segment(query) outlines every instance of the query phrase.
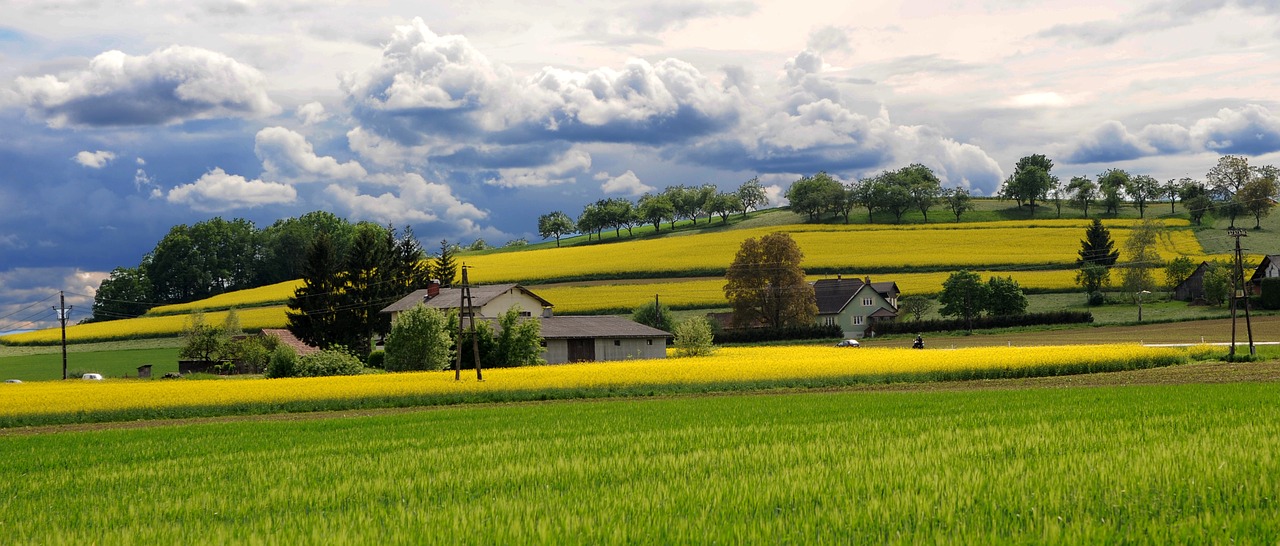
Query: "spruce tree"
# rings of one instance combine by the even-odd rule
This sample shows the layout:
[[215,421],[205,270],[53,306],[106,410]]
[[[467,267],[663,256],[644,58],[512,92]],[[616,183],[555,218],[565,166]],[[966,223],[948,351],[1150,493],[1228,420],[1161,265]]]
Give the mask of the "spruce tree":
[[337,313],[340,303],[340,264],[332,241],[327,233],[319,232],[308,248],[302,276],[303,285],[297,288],[294,295],[288,300],[287,328],[299,339],[317,347],[326,348],[337,343],[336,335]]
[[1077,265],[1093,264],[1110,267],[1115,264],[1119,256],[1119,251],[1114,248],[1114,243],[1108,230],[1099,219],[1095,218],[1087,229],[1085,239],[1081,241],[1081,248]]
[[442,240],[440,253],[435,258],[431,270],[431,276],[439,281],[441,287],[452,287],[458,271],[458,265],[454,257],[454,249],[446,240]]

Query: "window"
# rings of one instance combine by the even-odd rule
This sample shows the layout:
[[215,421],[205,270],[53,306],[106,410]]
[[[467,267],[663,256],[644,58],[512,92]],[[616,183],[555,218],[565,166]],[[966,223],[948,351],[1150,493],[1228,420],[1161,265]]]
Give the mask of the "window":
[[874,305],[874,301],[872,297],[867,297],[863,299],[862,304],[864,306],[869,307]]
[[518,316],[523,317],[531,317],[531,312],[524,311],[520,311]]
[[823,318],[824,325],[829,326],[837,325],[837,321],[836,317],[831,316],[827,316]]
[[853,323],[855,326],[860,325],[862,325],[864,321],[864,317],[862,316],[854,316],[853,319]]
[[541,340],[539,344],[541,346],[539,347],[545,348],[547,347],[547,343],[545,339],[543,340]]
[[621,344],[620,340],[616,339],[613,341],[614,346],[620,346]]
[[647,339],[646,341],[647,345],[653,345],[653,340],[651,339]]

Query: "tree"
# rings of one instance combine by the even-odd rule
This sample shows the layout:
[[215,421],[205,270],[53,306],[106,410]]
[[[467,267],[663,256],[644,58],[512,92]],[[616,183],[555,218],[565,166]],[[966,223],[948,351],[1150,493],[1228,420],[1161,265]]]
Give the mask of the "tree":
[[959,222],[963,213],[972,209],[972,199],[969,191],[965,188],[957,186],[944,191],[943,198],[949,209],[956,216],[956,222]]
[[928,222],[927,211],[936,204],[942,192],[941,182],[931,170],[922,164],[916,163],[900,169],[898,173],[898,179],[905,186],[913,207],[920,210],[926,223]]
[[146,276],[144,266],[133,268],[118,267],[112,270],[108,277],[102,280],[94,296],[93,311],[93,322],[139,317],[154,305],[151,293],[151,282]]
[[1171,209],[1171,214],[1176,213],[1176,203],[1181,193],[1184,186],[1192,182],[1191,178],[1183,178],[1181,179],[1171,179],[1161,186],[1161,196],[1169,198]]
[[379,313],[381,309],[403,294],[393,277],[397,269],[393,259],[394,233],[388,228],[366,222],[356,225],[356,235],[351,250],[343,264],[340,277],[339,306],[337,310],[337,330],[333,334],[337,344],[346,348],[362,361],[366,360],[372,348],[372,343],[377,334],[386,332],[390,328],[389,318]]
[[1021,315],[1025,314],[1028,303],[1027,299],[1017,282],[1010,277],[999,278],[994,276],[989,278],[986,289],[986,300],[985,311],[992,316],[1002,316]]
[[962,270],[951,274],[944,282],[942,291],[939,296],[938,300],[941,305],[939,313],[944,316],[952,316],[962,318],[966,323],[966,329],[972,332],[972,319],[980,314],[987,306],[988,287],[981,280],[978,274],[966,270]]
[[337,330],[341,283],[339,276],[341,267],[329,236],[325,233],[319,233],[308,251],[302,278],[302,282],[288,302],[287,327],[295,336],[311,345],[323,348],[337,344]]
[[1020,207],[1026,202],[1033,214],[1036,206],[1036,199],[1043,199],[1054,184],[1055,180],[1051,173],[1053,162],[1041,153],[1022,157],[1017,163],[1014,171],[1006,181],[1002,194],[1017,201]]
[[698,210],[698,195],[696,190],[682,185],[665,187],[663,194],[672,203],[674,214],[671,220],[671,228],[674,229],[674,223],[677,218],[690,218],[696,226],[696,217]]
[[912,295],[899,299],[899,310],[908,316],[912,316],[917,321],[922,320],[923,316],[934,308],[934,302],[925,296],[919,295]]
[[722,218],[722,223],[727,222],[727,219],[730,214],[741,209],[742,207],[740,199],[736,193],[717,193],[710,198],[706,206],[707,212],[718,215]]
[[806,176],[795,182],[790,186],[786,194],[792,210],[799,213],[808,215],[810,221],[819,220],[824,212],[837,210],[837,204],[843,200],[844,188],[840,183],[824,172],[820,172],[812,176]]
[[1168,291],[1172,293],[1177,286],[1193,274],[1197,267],[1194,261],[1190,258],[1186,256],[1179,256],[1166,262],[1165,267],[1165,286]]
[[1080,269],[1077,273],[1075,280],[1085,290],[1087,298],[1087,302],[1091,304],[1095,302],[1095,298],[1100,303],[1102,290],[1110,284],[1110,271],[1108,267],[1092,262],[1085,262],[1080,265]]
[[1114,215],[1118,213],[1119,207],[1123,201],[1121,194],[1128,184],[1130,176],[1128,172],[1121,169],[1116,169],[1112,168],[1098,175],[1098,182],[1099,192],[1103,203],[1106,208],[1105,213]]
[[318,234],[323,233],[328,235],[337,255],[341,258],[348,254],[355,227],[346,220],[326,211],[313,211],[294,218],[281,219],[261,231],[260,238],[263,255],[257,283],[263,285],[297,279],[303,275],[307,251]]
[[1161,224],[1147,219],[1134,227],[1125,243],[1125,253],[1127,261],[1121,271],[1121,289],[1132,298],[1133,303],[1138,303],[1144,292],[1148,293],[1156,289],[1156,285],[1153,270],[1164,263],[1156,251],[1156,245]]
[[181,337],[181,344],[178,352],[179,358],[187,360],[195,360],[207,362],[215,362],[223,360],[224,354],[230,341],[230,337],[224,329],[208,324],[202,312],[197,312],[188,316]]
[[1204,296],[1207,302],[1213,305],[1220,305],[1226,302],[1231,294],[1232,286],[1233,266],[1215,261],[1211,261],[1203,276]]
[[596,235],[597,240],[600,239],[600,232],[609,225],[606,216],[608,212],[604,209],[602,200],[585,205],[583,210],[576,222],[576,227],[578,232],[588,234],[588,240],[590,240],[592,233]]
[[876,210],[888,212],[894,215],[896,222],[900,223],[902,215],[914,206],[911,194],[906,183],[906,179],[900,171],[891,171],[887,170],[864,182],[867,187],[865,197],[868,204]]
[[1209,197],[1207,188],[1201,183],[1185,179],[1187,182],[1182,185],[1179,194],[1184,206],[1187,210],[1191,220],[1197,225],[1201,225],[1203,217],[1214,210],[1214,203],[1211,197]]
[[633,321],[642,324],[668,332],[672,331],[674,323],[674,318],[670,308],[664,304],[655,301],[646,303],[634,309],[631,317]]
[[1072,205],[1083,209],[1083,213],[1086,218],[1088,217],[1088,205],[1096,198],[1098,190],[1096,184],[1087,177],[1081,176],[1077,176],[1072,178],[1067,187]]
[[803,254],[795,241],[786,233],[771,233],[757,239],[751,238],[744,241],[726,272],[725,294],[733,310],[733,323],[736,328],[759,324],[774,328],[812,325],[817,312],[816,301],[812,286],[808,284],[800,264]]
[[743,183],[737,190],[737,195],[740,201],[743,217],[745,218],[749,210],[758,208],[768,204],[768,197],[757,176]]
[[560,247],[560,241],[561,237],[574,231],[574,222],[568,215],[561,211],[555,211],[550,213],[540,216],[538,220],[538,233],[543,240],[553,237],[555,238],[557,247]]
[[1141,219],[1145,217],[1145,208],[1147,201],[1157,198],[1162,192],[1161,185],[1155,178],[1148,175],[1136,175],[1129,178],[1125,186],[1125,190],[1134,204],[1139,210]]
[[455,252],[456,246],[448,243],[447,239],[440,241],[440,252],[433,258],[429,273],[432,278],[439,281],[441,287],[452,287],[458,271],[458,264],[455,258]]
[[663,220],[670,220],[674,223],[675,211],[670,199],[666,195],[660,194],[654,195],[646,193],[639,200],[637,214],[639,218],[645,222],[653,225],[656,232],[660,231],[660,225]]
[[1260,223],[1262,218],[1266,217],[1275,206],[1274,196],[1277,191],[1277,181],[1275,175],[1255,177],[1246,183],[1236,194],[1237,199],[1241,204],[1243,209],[1255,217],[1255,229],[1261,229]]
[[1119,251],[1114,249],[1114,242],[1111,237],[1110,232],[1102,223],[1100,219],[1095,218],[1086,230],[1085,237],[1081,242],[1081,249],[1078,253],[1077,265],[1096,264],[1108,268],[1114,265],[1119,257]]
[[713,336],[711,325],[705,317],[695,316],[682,321],[675,327],[674,336],[675,356],[680,357],[709,356],[714,353]]
[[495,352],[486,365],[490,367],[513,367],[546,363],[541,358],[542,350],[541,343],[540,320],[531,317],[522,320],[520,316],[520,307],[513,305],[498,317],[499,330],[495,337]]

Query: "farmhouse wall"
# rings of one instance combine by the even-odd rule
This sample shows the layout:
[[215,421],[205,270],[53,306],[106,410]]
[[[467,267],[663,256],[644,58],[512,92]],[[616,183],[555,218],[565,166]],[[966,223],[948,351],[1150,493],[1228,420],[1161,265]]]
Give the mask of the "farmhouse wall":
[[[594,340],[595,361],[665,358],[666,354],[666,338],[598,338]],[[541,357],[549,364],[560,364],[569,362],[568,339],[548,339]]]
[[541,302],[525,293],[517,290],[512,290],[498,296],[480,308],[478,315],[485,317],[498,317],[514,305],[536,317],[541,315],[542,307]]

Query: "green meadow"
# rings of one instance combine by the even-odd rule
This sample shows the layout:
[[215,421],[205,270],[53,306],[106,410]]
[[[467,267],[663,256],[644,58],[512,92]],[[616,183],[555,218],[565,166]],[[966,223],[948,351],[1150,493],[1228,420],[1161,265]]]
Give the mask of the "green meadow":
[[838,543],[1218,543],[1273,544],[1280,540],[1280,404],[1280,383],[1241,384],[923,392],[856,392],[694,397],[483,406],[295,420],[197,421],[136,429],[64,430],[54,434],[9,430],[0,441],[0,544],[217,544]]

